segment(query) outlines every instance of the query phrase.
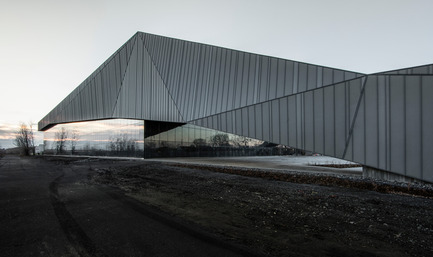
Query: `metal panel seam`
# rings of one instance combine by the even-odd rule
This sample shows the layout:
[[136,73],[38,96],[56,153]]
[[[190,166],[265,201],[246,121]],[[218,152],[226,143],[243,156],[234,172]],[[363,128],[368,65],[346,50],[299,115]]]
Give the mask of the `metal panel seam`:
[[172,102],[173,103],[181,118],[184,123],[185,121],[185,120],[180,111],[178,107],[176,102],[174,100],[171,93],[168,89],[166,83],[166,82],[162,76],[159,68],[156,64],[153,57],[152,56],[147,48],[146,44],[144,39],[142,39],[143,41],[143,45],[150,58],[152,63],[161,79],[163,82],[163,84],[167,91],[170,98],[171,98]]
[[346,154],[348,146],[353,134],[353,130],[357,116],[361,102],[362,98],[363,100],[365,89],[366,83],[368,79],[368,77],[367,75],[364,79],[363,85],[361,90],[360,94],[355,111],[353,118],[351,122],[351,125],[349,130],[349,134],[346,140],[345,147],[342,157],[342,159],[345,159]]
[[135,38],[134,45],[132,47],[131,52],[129,56],[127,61],[126,68],[122,77],[121,84],[117,93],[116,102],[113,106],[112,115],[111,114],[112,118],[114,116],[114,112],[118,103],[119,98],[121,90],[122,89],[125,77],[126,74],[128,69],[130,60],[133,52],[133,50],[136,46],[137,38]]

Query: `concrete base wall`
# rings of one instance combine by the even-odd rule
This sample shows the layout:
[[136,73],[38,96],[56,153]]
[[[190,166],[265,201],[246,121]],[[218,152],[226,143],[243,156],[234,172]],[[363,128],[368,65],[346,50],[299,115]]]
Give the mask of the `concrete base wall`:
[[413,183],[413,182],[430,184],[428,182],[398,174],[387,171],[382,170],[366,166],[362,166],[362,172],[363,178],[370,178],[379,179],[387,181],[393,181],[402,182]]

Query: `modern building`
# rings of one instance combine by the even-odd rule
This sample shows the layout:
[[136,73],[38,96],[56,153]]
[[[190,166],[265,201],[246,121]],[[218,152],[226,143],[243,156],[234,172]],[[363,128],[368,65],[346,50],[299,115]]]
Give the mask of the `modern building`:
[[393,174],[426,181],[433,183],[433,65],[429,65],[373,74],[365,74],[244,52],[145,33],[138,32],[39,122],[39,130],[45,131],[45,151],[60,153],[67,151],[74,154],[118,155],[147,157],[174,156],[257,155],[290,151],[284,147],[267,147],[278,145],[319,153],[359,163],[372,173]]

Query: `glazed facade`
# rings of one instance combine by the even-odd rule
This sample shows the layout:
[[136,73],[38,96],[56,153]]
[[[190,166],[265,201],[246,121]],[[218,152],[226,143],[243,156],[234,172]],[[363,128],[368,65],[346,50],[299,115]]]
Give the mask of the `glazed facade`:
[[268,143],[258,140],[188,124],[151,123],[141,120],[113,119],[107,120],[60,124],[44,133],[44,144],[45,154],[92,156],[107,156],[153,158],[164,157],[197,157],[275,155],[293,154],[294,150],[290,148]]

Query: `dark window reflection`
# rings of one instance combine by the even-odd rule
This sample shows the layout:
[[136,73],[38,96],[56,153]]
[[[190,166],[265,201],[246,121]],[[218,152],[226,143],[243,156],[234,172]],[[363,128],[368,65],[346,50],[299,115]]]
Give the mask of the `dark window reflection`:
[[45,154],[61,154],[103,156],[138,157],[150,158],[163,157],[238,156],[273,155],[283,155],[293,153],[293,149],[283,146],[245,137],[222,132],[184,123],[173,123],[154,121],[115,119],[108,120],[62,124],[56,126],[44,133]]

